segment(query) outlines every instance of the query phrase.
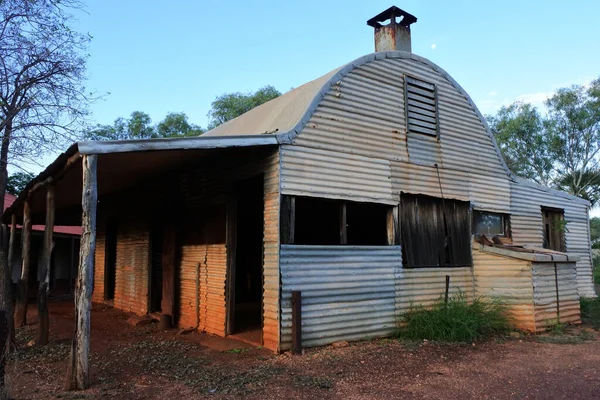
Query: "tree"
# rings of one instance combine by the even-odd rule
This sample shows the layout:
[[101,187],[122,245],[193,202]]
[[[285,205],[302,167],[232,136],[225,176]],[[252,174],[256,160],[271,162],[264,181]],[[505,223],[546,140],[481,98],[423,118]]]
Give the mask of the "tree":
[[546,102],[549,112],[545,124],[555,162],[561,173],[561,181],[568,179],[568,185],[565,185],[572,194],[583,197],[588,193],[590,185],[598,184],[598,174],[600,170],[600,78],[591,83],[589,87],[577,86],[560,89]]
[[593,207],[600,199],[600,79],[596,79],[588,86],[576,86],[560,89],[545,102],[548,112],[546,116],[541,116],[537,110],[529,104],[517,103],[501,108],[496,116],[488,117],[491,129],[510,168],[515,174],[542,184],[560,189],[590,201]]
[[551,182],[553,170],[553,161],[550,146],[544,134],[543,121],[537,109],[529,104],[517,102],[509,106],[502,107],[495,116],[487,116],[488,122],[508,166],[514,173],[522,177],[547,186]]
[[208,129],[212,129],[256,107],[281,95],[281,93],[272,86],[266,86],[253,93],[240,93],[240,92],[225,94],[217,97],[211,104],[211,109],[208,114],[209,120],[209,124]]
[[156,127],[156,134],[160,137],[165,138],[170,137],[197,136],[201,135],[204,131],[201,127],[194,124],[189,124],[187,115],[184,113],[178,113],[170,112]]
[[84,136],[87,140],[116,140],[139,139],[167,138],[174,137],[196,136],[200,135],[204,132],[202,128],[194,124],[189,124],[186,113],[170,113],[160,122],[156,125],[152,125],[152,121],[149,115],[140,111],[134,111],[128,119],[120,118],[116,119],[112,125],[98,125],[93,129],[87,132]]
[[600,249],[600,219],[599,217],[595,217],[590,219],[590,235],[592,244],[592,248],[596,249]]
[[27,172],[16,172],[8,177],[6,188],[6,192],[16,196],[24,189],[28,182],[34,178],[34,174]]
[[[65,142],[73,141],[88,110],[87,106],[90,98],[83,85],[87,56],[86,49],[91,37],[74,32],[69,26],[73,20],[71,10],[82,8],[78,0],[0,0],[0,134],[2,141],[0,147],[0,215],[3,209],[7,180],[7,166],[9,162],[36,162],[42,153],[62,147]],[[0,292],[2,306],[10,310],[9,266],[0,273],[0,287],[7,289]],[[26,292],[16,300],[22,305],[26,305]],[[7,256],[0,252],[2,259]],[[8,264],[0,261],[0,266]]]

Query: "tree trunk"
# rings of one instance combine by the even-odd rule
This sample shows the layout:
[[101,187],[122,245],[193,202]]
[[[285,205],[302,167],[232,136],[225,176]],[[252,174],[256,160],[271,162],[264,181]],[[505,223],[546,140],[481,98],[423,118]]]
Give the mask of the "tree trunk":
[[22,263],[21,276],[18,285],[18,289],[14,320],[14,327],[20,327],[26,325],[26,319],[28,295],[28,283],[30,263],[31,230],[32,226],[31,222],[30,207],[28,199],[24,205],[24,216],[22,232]]
[[12,267],[14,262],[15,244],[15,239],[17,227],[16,220],[14,213],[11,217],[10,236],[9,235],[8,253],[7,266],[5,272],[6,277],[5,286],[6,299],[7,331],[7,351],[11,351],[15,346],[14,312],[12,298]]
[[49,323],[48,302],[49,286],[51,263],[51,255],[54,245],[53,240],[54,218],[54,185],[50,184],[47,187],[46,218],[44,236],[44,243],[41,267],[43,280],[40,281],[38,295],[38,320],[39,318],[38,328],[37,345],[47,345],[49,337]]
[[89,367],[88,363],[89,351],[91,296],[93,287],[94,265],[94,257],[96,242],[97,179],[96,171],[97,167],[97,155],[84,155],[82,160],[83,176],[82,209],[82,232],[80,248],[80,256],[75,295],[75,324],[65,386],[65,390],[86,389],[89,383]]

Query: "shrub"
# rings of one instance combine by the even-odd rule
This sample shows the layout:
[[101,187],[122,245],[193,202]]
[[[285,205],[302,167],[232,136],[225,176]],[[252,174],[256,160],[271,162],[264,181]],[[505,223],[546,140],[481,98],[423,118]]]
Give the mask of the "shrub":
[[596,298],[585,298],[581,297],[580,300],[581,313],[581,317],[584,322],[589,323],[596,329],[600,329],[600,297]]
[[506,314],[506,307],[497,300],[489,300],[479,296],[470,303],[464,293],[460,293],[451,297],[446,305],[441,297],[432,307],[412,306],[410,310],[400,318],[399,337],[411,340],[433,340],[453,342],[465,342],[475,340],[487,335],[505,332],[510,329],[509,323]]

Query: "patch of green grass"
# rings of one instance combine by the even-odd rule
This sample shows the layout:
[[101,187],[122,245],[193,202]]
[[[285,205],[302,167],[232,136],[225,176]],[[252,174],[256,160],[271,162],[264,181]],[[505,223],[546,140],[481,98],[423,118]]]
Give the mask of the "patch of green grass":
[[581,316],[583,321],[592,325],[594,329],[600,329],[600,297],[596,298],[580,298]]
[[225,351],[227,352],[235,354],[241,354],[246,352],[252,349],[248,348],[235,348]]
[[595,284],[600,285],[600,266],[596,266],[594,269],[593,275]]
[[567,325],[554,320],[552,321],[548,321],[546,325],[546,332],[551,335],[554,336],[561,336],[565,334],[565,330],[567,326]]
[[560,344],[580,344],[587,340],[593,340],[594,336],[591,332],[581,331],[575,334],[555,334],[551,333],[548,335],[542,335],[536,336],[535,340],[541,343]]
[[470,342],[488,335],[507,332],[510,328],[506,313],[506,307],[497,300],[491,300],[479,297],[470,302],[465,293],[460,293],[451,297],[446,305],[441,297],[432,307],[414,306],[405,314],[401,316],[400,321],[399,337],[410,340],[433,340],[451,342]]
[[334,385],[331,379],[327,377],[319,376],[314,376],[300,375],[294,377],[294,386],[297,387],[313,388],[324,389],[331,389]]

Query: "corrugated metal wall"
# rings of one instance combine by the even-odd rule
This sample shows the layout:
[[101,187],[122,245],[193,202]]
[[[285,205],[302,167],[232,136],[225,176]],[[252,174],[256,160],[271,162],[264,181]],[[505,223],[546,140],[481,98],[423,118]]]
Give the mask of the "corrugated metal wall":
[[264,281],[263,302],[263,346],[274,351],[279,351],[280,341],[280,272],[279,267],[280,225],[280,201],[279,182],[280,161],[279,152],[275,152],[265,160],[264,169],[264,249],[263,272]]
[[226,304],[225,293],[225,287],[227,271],[227,250],[225,245],[207,245],[199,252],[204,254],[204,260],[201,264],[200,271],[200,329],[204,331],[222,336],[225,335]]
[[472,268],[468,267],[462,267],[460,268],[419,268],[411,269],[401,268],[397,270],[395,282],[396,286],[396,309],[398,314],[404,313],[410,309],[411,305],[430,305],[441,298],[445,293],[446,274],[450,276],[450,296],[458,294],[460,292],[464,293],[468,299],[472,299],[473,293],[473,277]]
[[[557,322],[564,323],[580,323],[580,305],[577,287],[577,273],[575,263],[556,263],[558,279],[558,300],[557,297],[554,263],[533,263],[533,278],[535,310],[535,322],[538,330],[543,330],[546,326],[554,324]],[[557,307],[558,302],[560,309],[560,316],[559,318]]]
[[302,290],[302,324],[303,346],[318,346],[341,340],[355,340],[389,335],[396,329],[395,295],[396,297],[395,275],[401,268],[400,246],[314,246],[282,245],[280,258],[281,272],[281,350],[289,349],[291,345],[291,291]]
[[148,224],[141,218],[134,219],[132,218],[119,224],[117,235],[117,250],[116,277],[114,306],[119,309],[140,314],[148,313],[149,271],[149,255],[150,237]]
[[475,296],[484,296],[488,298],[501,297],[503,303],[508,305],[512,322],[517,328],[534,332],[536,331],[534,304],[534,293],[531,262],[523,260],[488,253],[473,249],[475,288]]
[[589,229],[588,210],[586,205],[580,202],[561,197],[547,191],[539,189],[520,183],[511,183],[511,190],[511,229],[515,243],[526,244],[539,247],[543,247],[542,206],[564,209],[567,231],[565,235],[567,253],[580,256],[580,260],[577,264],[577,280],[579,295],[588,297],[595,295],[593,284],[590,241],[589,243]]

